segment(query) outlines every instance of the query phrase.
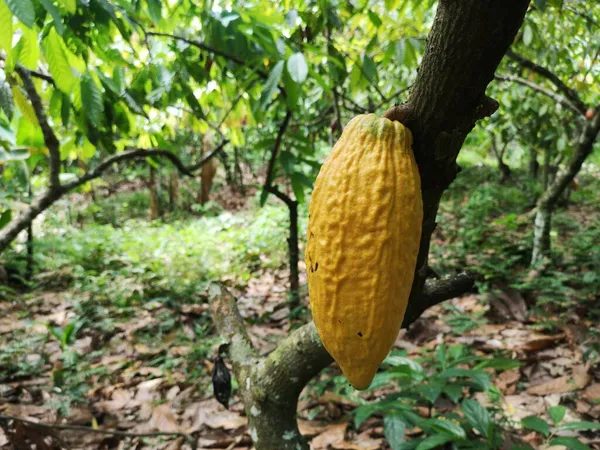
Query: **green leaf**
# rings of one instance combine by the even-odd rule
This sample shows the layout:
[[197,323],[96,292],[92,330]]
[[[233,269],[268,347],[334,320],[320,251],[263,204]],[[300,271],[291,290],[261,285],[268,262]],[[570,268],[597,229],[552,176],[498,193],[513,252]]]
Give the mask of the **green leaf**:
[[573,437],[559,437],[552,439],[549,443],[549,445],[554,446],[562,445],[563,446],[570,450],[591,450],[591,448],[582,442],[578,439]]
[[100,91],[89,73],[86,72],[81,79],[81,98],[84,111],[86,115],[94,125],[99,126],[102,120],[103,106],[102,99],[102,95]]
[[13,16],[10,10],[4,1],[0,0],[0,50],[5,50],[8,55],[12,47],[13,29]]
[[259,103],[260,109],[264,111],[271,100],[277,88],[282,76],[284,65],[284,61],[279,61],[272,69],[265,84],[264,84]]
[[491,425],[489,413],[480,403],[472,399],[465,399],[462,403],[461,407],[466,419],[471,426],[482,434],[486,439],[490,434],[490,425]]
[[22,29],[22,36],[19,43],[21,46],[19,56],[19,62],[28,69],[34,70],[37,68],[40,55],[39,45],[37,38],[37,33],[34,29],[28,28]]
[[13,120],[12,119],[14,112],[14,105],[13,96],[9,85],[4,83],[0,87],[0,108],[6,115],[9,120]]
[[400,0],[385,0],[385,7],[387,11],[391,11],[397,9],[400,2]]
[[4,227],[11,221],[12,217],[12,211],[11,209],[7,209],[0,214],[0,230]]
[[441,432],[448,433],[452,435],[458,439],[466,439],[466,433],[464,429],[458,424],[449,420],[444,420],[436,418],[429,422],[433,430],[437,432]]
[[541,434],[546,437],[550,435],[550,425],[546,421],[539,417],[535,416],[529,416],[524,418],[521,422],[523,427],[537,432]]
[[547,0],[534,0],[534,3],[537,8],[542,11],[544,11],[546,8],[547,4]]
[[34,6],[31,0],[4,0],[6,4],[13,14],[25,25],[30,28],[34,27],[35,17],[35,11]]
[[369,82],[374,82],[377,78],[377,69],[374,62],[372,58],[365,54],[362,61],[363,74]]
[[452,435],[443,433],[441,434],[434,435],[427,438],[419,444],[416,448],[416,450],[429,450],[434,449],[440,446],[445,443],[452,441],[454,438]]
[[157,24],[161,21],[162,17],[162,0],[147,0],[148,2],[148,9],[149,15],[152,21],[156,24]]
[[48,63],[49,70],[58,88],[66,94],[70,94],[77,82],[77,79],[73,72],[61,37],[57,33],[53,27],[44,40],[43,45],[44,54]]
[[565,416],[566,412],[566,408],[563,406],[557,405],[559,406],[554,406],[549,408],[548,412],[555,425],[562,421]]
[[291,182],[293,191],[297,201],[300,203],[304,203],[305,197],[304,193],[305,185],[303,182],[302,177],[303,174],[297,172],[291,173]]
[[527,47],[531,44],[533,37],[533,32],[532,27],[528,24],[527,23],[524,27],[523,32],[523,42]]
[[292,79],[288,71],[284,71],[283,76],[283,83],[285,87],[286,91],[286,102],[288,106],[291,110],[296,110],[298,105],[298,101],[300,97],[302,91],[300,85]]
[[370,20],[376,28],[380,27],[382,24],[382,22],[378,15],[371,10],[368,11],[368,16]]
[[12,92],[14,100],[22,114],[24,118],[28,120],[32,124],[36,126],[39,124],[37,118],[37,116],[31,104],[19,89],[18,87],[13,87]]
[[52,0],[40,0],[40,1],[46,10],[51,16],[53,20],[54,25],[58,33],[62,36],[64,32],[64,26],[60,12],[53,3]]
[[574,430],[583,431],[600,430],[600,423],[596,423],[587,421],[577,421],[573,422],[569,422],[559,425],[558,430]]
[[342,84],[347,76],[347,70],[344,56],[332,45],[328,45],[328,67],[332,83]]
[[70,14],[72,14],[76,12],[77,4],[77,0],[59,0],[59,1]]
[[292,79],[297,83],[301,84],[306,80],[308,73],[308,66],[304,55],[300,52],[294,54],[288,59],[287,64],[287,69]]
[[442,389],[441,384],[434,382],[431,383],[419,385],[416,389],[429,403],[433,404],[437,399],[441,393]]
[[500,357],[496,357],[491,359],[486,360],[474,366],[474,370],[480,370],[486,368],[490,368],[498,370],[508,370],[522,366],[520,361],[508,358]]
[[0,159],[0,161],[4,162],[17,161],[23,161],[28,159],[31,155],[30,151],[26,148],[17,148],[10,151],[5,152],[3,156]]
[[394,415],[386,415],[384,418],[384,434],[392,450],[399,450],[401,445],[401,444],[405,442],[405,436],[406,424],[400,416]]

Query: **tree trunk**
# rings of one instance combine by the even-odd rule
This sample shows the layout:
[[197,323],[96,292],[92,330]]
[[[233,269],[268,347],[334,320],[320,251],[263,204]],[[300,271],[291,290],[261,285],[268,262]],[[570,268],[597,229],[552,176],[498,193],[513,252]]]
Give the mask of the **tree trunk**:
[[539,170],[539,164],[537,160],[537,154],[536,150],[532,147],[529,147],[529,163],[528,165],[529,173],[533,179],[537,179]]
[[298,306],[300,297],[299,292],[299,273],[298,269],[299,257],[298,221],[298,202],[294,201],[287,204],[289,212],[289,236],[287,240],[289,257],[290,273],[289,277],[290,287],[290,310]]
[[158,191],[156,171],[155,167],[150,167],[150,175],[149,179],[148,184],[150,199],[150,220],[155,220],[161,216],[160,203]]
[[[216,173],[216,160],[213,158],[202,166],[200,177],[201,177],[201,191],[197,201],[202,205],[206,204],[209,200],[210,194],[213,184],[213,180]],[[211,153],[215,148],[215,140],[213,132],[207,132],[203,138],[201,155],[205,156]]]
[[551,179],[551,151],[548,147],[544,151],[544,158],[542,170],[542,184],[544,191],[547,189]]
[[169,181],[169,202],[171,210],[176,210],[179,202],[179,175],[177,171],[172,170],[170,174]]
[[21,231],[26,230],[31,222],[57,200],[62,196],[62,191],[52,190],[48,190],[39,197],[33,200],[29,207],[21,215],[14,219],[0,231],[0,253],[2,253],[19,234]]
[[[534,237],[531,264],[536,265],[550,254],[551,248],[550,234],[551,228],[552,214],[558,201],[568,187],[572,184],[575,177],[579,172],[586,158],[592,153],[595,141],[597,136],[600,131],[600,114],[596,113],[594,119],[584,124],[579,137],[575,151],[568,163],[563,172],[558,172],[552,183],[548,185],[544,192],[537,203],[537,210],[534,225]],[[545,159],[545,164],[544,173],[550,172],[546,167],[546,161],[550,159],[548,155]],[[600,113],[600,107],[596,108]]]
[[534,238],[531,264],[534,265],[540,262],[543,258],[549,254],[551,246],[550,245],[550,235],[552,215],[552,209],[547,205],[540,205],[537,210],[534,222]]

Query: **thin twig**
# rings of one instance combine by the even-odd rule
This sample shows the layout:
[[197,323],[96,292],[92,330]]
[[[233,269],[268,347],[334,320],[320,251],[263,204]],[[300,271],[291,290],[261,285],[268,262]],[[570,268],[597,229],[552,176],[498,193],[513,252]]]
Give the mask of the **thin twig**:
[[528,87],[538,92],[543,94],[558,103],[566,107],[575,113],[579,116],[585,114],[585,109],[583,112],[576,106],[571,103],[567,98],[562,96],[539,85],[528,80],[516,76],[510,75],[496,75],[494,79],[501,81],[509,81],[518,83]]
[[16,421],[36,426],[37,427],[53,430],[67,430],[90,433],[119,436],[122,437],[157,437],[168,436],[173,437],[175,436],[184,438],[191,446],[193,450],[197,449],[197,442],[195,438],[187,433],[179,432],[160,432],[140,433],[126,432],[117,430],[99,429],[79,425],[59,424],[52,424],[44,423],[18,417],[5,415],[0,415],[0,419],[7,422],[12,421]]
[[277,159],[283,138],[283,136],[288,126],[292,116],[292,112],[288,109],[286,112],[286,116],[280,125],[278,131],[273,148],[272,147],[271,155],[267,169],[267,172],[264,187],[265,191],[272,193],[289,205],[291,202],[295,202],[290,197],[280,191],[272,185],[274,174],[274,170]]
[[23,86],[28,96],[34,110],[44,138],[44,141],[49,152],[50,168],[50,188],[56,190],[60,189],[60,185],[59,176],[61,171],[60,152],[60,145],[57,137],[49,123],[48,119],[46,115],[42,101],[35,87],[29,71],[22,66],[18,64],[15,69],[23,81]]
[[509,49],[507,53],[507,56],[515,61],[522,66],[534,72],[550,81],[560,92],[564,94],[577,109],[582,114],[586,114],[587,106],[580,98],[576,90],[569,87],[555,74],[548,69],[524,57]]
[[198,162],[189,166],[185,166],[178,156],[172,152],[164,149],[144,149],[134,148],[114,155],[101,162],[94,168],[75,180],[62,186],[61,190],[66,192],[98,177],[113,164],[136,159],[151,157],[167,157],[179,171],[183,174],[190,177],[195,177],[194,171],[201,167],[218,153],[229,141],[225,140],[216,148],[210,153]]

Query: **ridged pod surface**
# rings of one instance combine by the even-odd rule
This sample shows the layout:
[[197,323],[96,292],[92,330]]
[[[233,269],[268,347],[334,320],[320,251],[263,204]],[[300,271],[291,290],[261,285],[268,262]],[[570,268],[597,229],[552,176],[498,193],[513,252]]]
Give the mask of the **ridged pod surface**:
[[323,344],[353,386],[358,389],[367,389],[377,370],[396,340],[406,309],[416,266],[422,223],[422,200],[419,174],[412,150],[412,132],[400,123],[368,114],[355,117],[347,125],[321,169],[316,181],[309,208],[308,239],[305,255],[311,308],[314,321]]

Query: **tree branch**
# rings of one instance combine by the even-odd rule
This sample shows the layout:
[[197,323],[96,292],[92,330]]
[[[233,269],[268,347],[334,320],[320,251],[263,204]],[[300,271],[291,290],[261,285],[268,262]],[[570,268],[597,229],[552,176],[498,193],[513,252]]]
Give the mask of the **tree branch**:
[[259,355],[252,345],[248,335],[242,318],[237,307],[235,297],[222,285],[218,283],[211,283],[208,292],[208,297],[216,327],[220,335],[229,345],[229,356],[234,367],[234,370],[239,370],[241,366],[245,366],[251,364]]
[[292,112],[287,109],[286,115],[279,127],[277,135],[271,152],[271,156],[268,164],[266,177],[264,185],[264,189],[265,191],[273,194],[289,206],[295,205],[297,202],[278,189],[277,187],[273,186],[273,181],[275,169],[275,166],[284,135],[286,131],[292,116]]
[[113,164],[131,160],[149,157],[166,157],[184,174],[191,177],[195,176],[193,172],[200,168],[218,153],[228,141],[223,141],[219,146],[197,163],[186,167],[177,156],[170,151],[162,149],[134,149],[116,154],[106,159],[77,179],[62,185],[57,189],[49,189],[39,196],[35,198],[23,214],[13,220],[6,226],[0,230],[0,255],[8,246],[17,236],[22,231],[40,214],[65,194],[74,189],[94,179],[99,177]]
[[407,328],[421,316],[425,311],[431,307],[450,299],[456,298],[465,293],[473,291],[475,282],[475,275],[467,272],[462,272],[455,275],[437,279],[427,279],[423,288],[422,298],[420,302],[414,302],[408,305],[403,321],[402,328]]
[[136,159],[151,157],[164,157],[170,160],[175,167],[183,174],[189,177],[195,177],[194,171],[201,167],[218,153],[228,141],[223,141],[218,147],[196,164],[185,166],[181,160],[171,151],[163,149],[133,149],[113,155],[100,163],[94,168],[75,180],[64,185],[62,190],[66,192],[84,184],[85,183],[99,177],[113,164]]
[[570,102],[567,98],[562,96],[539,85],[528,80],[516,76],[510,75],[496,75],[494,79],[501,81],[505,81],[514,82],[528,87],[544,95],[565,107],[569,109],[579,116],[586,114],[584,109],[583,113],[577,106]]
[[581,99],[578,94],[577,91],[569,87],[555,74],[548,69],[542,66],[537,64],[530,60],[509,49],[506,55],[524,67],[534,72],[550,81],[558,90],[564,94],[577,109],[582,114],[586,114],[587,106]]
[[540,198],[537,205],[538,209],[552,209],[562,194],[575,177],[579,172],[584,161],[593,151],[595,141],[600,131],[600,104],[594,109],[595,113],[593,119],[585,124],[581,132],[574,152],[566,166],[565,170],[558,174],[553,182]]
[[15,69],[23,81],[23,85],[34,110],[43,134],[45,144],[49,151],[50,185],[50,190],[60,190],[60,181],[59,176],[61,171],[60,152],[60,144],[52,128],[49,123],[40,97],[31,78],[30,71],[18,64]]

